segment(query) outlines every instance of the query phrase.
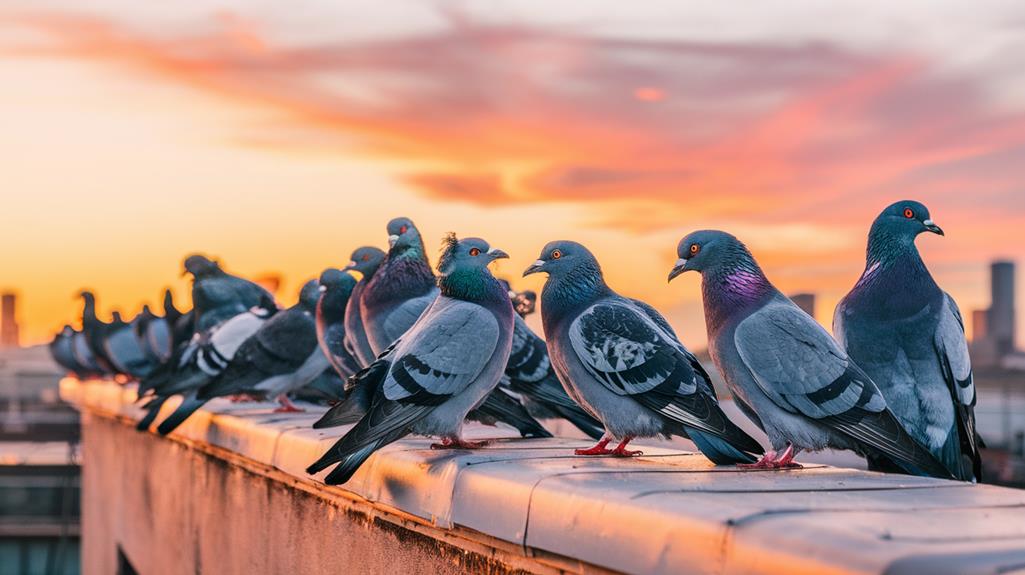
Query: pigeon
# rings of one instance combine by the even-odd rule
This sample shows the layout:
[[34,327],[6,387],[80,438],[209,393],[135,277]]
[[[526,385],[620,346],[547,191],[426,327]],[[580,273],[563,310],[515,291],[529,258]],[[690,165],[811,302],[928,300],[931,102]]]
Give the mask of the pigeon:
[[49,349],[52,357],[57,364],[80,379],[84,379],[90,375],[89,370],[76,359],[74,352],[73,342],[75,334],[75,330],[69,325],[65,325],[60,332],[57,333],[49,345]]
[[597,440],[604,434],[602,423],[593,417],[569,396],[557,377],[549,357],[545,341],[534,333],[518,313],[514,318],[514,325],[512,349],[501,386],[519,397],[531,416],[541,419],[565,418],[589,437]]
[[410,219],[400,217],[390,221],[387,226],[390,247],[386,259],[370,279],[360,295],[360,313],[371,350],[375,358],[415,323],[422,313],[435,299],[439,291],[435,283],[435,278],[429,264],[420,234]]
[[112,322],[106,326],[103,344],[105,353],[116,372],[136,380],[147,376],[157,364],[148,357],[145,350],[137,337],[133,326],[123,320],[119,312],[115,311],[112,314]]
[[75,361],[80,365],[84,371],[82,375],[86,377],[103,377],[110,374],[98,361],[92,352],[85,335],[82,331],[74,331],[71,336],[71,343],[72,351]]
[[192,293],[195,331],[204,331],[233,316],[242,313],[255,306],[263,306],[268,300],[273,301],[273,296],[266,290],[253,282],[224,272],[216,262],[201,255],[190,255],[183,263],[185,271],[193,275]]
[[[976,430],[974,410],[976,399],[971,366],[962,318],[956,302],[937,285],[922,260],[914,242],[919,233],[928,232],[943,235],[943,231],[931,220],[928,209],[919,202],[901,201],[888,206],[875,220],[869,233],[865,270],[853,288],[835,308],[833,332],[849,355],[875,382],[890,408],[913,438],[930,450],[956,478],[965,481],[981,480],[980,439]],[[894,472],[884,461],[869,454],[869,469]]]
[[117,371],[105,353],[104,342],[108,325],[96,316],[96,301],[95,296],[91,291],[83,290],[79,295],[83,299],[82,326],[82,332],[94,363],[98,365],[103,372],[112,374]]
[[311,475],[339,463],[325,478],[327,484],[342,484],[348,481],[359,467],[378,449],[411,433],[443,438],[434,448],[479,448],[482,444],[461,439],[460,434],[464,419],[470,410],[485,400],[501,379],[511,351],[514,313],[508,294],[489,271],[487,264],[508,255],[479,238],[458,239],[452,234],[446,237],[444,250],[439,263],[440,293],[414,325],[371,365],[353,378],[374,381],[366,384],[372,395],[366,415],[319,459],[306,469]]
[[351,305],[346,306],[344,318],[345,336],[345,343],[348,350],[359,362],[361,368],[367,366],[376,359],[364,329],[359,303],[365,288],[386,257],[386,253],[378,248],[370,246],[366,246],[356,249],[352,254],[352,261],[342,271],[357,271],[362,275],[362,279],[357,283],[350,296]]
[[[265,306],[257,306],[244,313],[232,317],[202,333],[197,333],[172,360],[173,364],[162,370],[160,374],[143,379],[140,383],[138,393],[141,399],[150,398],[145,407],[149,413],[136,425],[138,430],[147,430],[158,414],[163,404],[175,394],[185,394],[186,398],[183,404],[195,400],[196,391],[222,372],[233,358],[240,346],[260,329],[264,323],[277,312],[277,307],[271,302],[265,302]],[[152,396],[144,395],[152,391]]]
[[316,307],[316,337],[321,350],[340,377],[348,379],[363,367],[345,346],[346,333],[344,321],[349,302],[357,282],[350,274],[336,269],[327,269],[321,275],[319,281],[321,294]]
[[[679,436],[691,439],[706,456],[716,464],[752,463],[763,450],[757,442],[729,420],[720,408],[709,378],[695,357],[680,342],[666,320],[652,307],[642,302],[619,295],[606,284],[598,261],[586,247],[573,241],[555,241],[544,246],[539,259],[525,270],[524,275],[542,272],[549,275],[541,294],[542,319],[549,354],[559,378],[571,396],[604,425],[605,434],[593,448],[576,450],[576,455],[602,455],[629,456],[641,454],[625,448],[634,437]],[[613,450],[606,447],[613,440],[620,441]]]
[[827,447],[886,457],[912,474],[951,477],[945,467],[926,449],[904,430],[874,383],[819,324],[773,286],[743,243],[729,233],[708,230],[695,232],[683,238],[678,245],[679,258],[669,275],[669,281],[686,271],[696,271],[702,274],[702,289],[710,355],[721,372],[739,408],[766,432],[772,447],[754,466],[760,468],[798,467],[793,459],[800,450],[816,451]]
[[144,305],[141,311],[131,322],[134,335],[139,342],[148,360],[157,365],[162,364],[168,360],[173,350],[171,346],[171,332],[165,319],[152,313],[148,305]]

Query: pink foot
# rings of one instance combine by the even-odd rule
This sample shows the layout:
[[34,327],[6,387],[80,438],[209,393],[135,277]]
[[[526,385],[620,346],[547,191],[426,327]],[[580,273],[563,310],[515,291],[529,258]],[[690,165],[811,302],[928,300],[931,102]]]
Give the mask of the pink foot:
[[483,448],[491,443],[488,441],[469,441],[458,439],[446,438],[442,438],[442,443],[432,443],[430,447],[435,450],[448,449],[465,449],[470,450]]
[[600,455],[608,455],[612,453],[612,450],[607,449],[606,445],[611,441],[611,437],[605,436],[593,447],[584,449],[576,449],[574,452],[575,455],[589,456]]
[[273,411],[275,413],[297,413],[304,412],[306,410],[295,405],[288,399],[286,395],[283,394],[278,396],[278,402],[282,405]]
[[788,444],[786,449],[780,453],[773,451],[767,451],[760,460],[753,464],[737,464],[737,468],[750,469],[799,469],[804,467],[793,461],[796,451],[792,444]]
[[250,394],[243,394],[245,393],[229,396],[229,400],[233,403],[253,402],[258,401],[258,398]]
[[634,438],[629,436],[622,440],[616,448],[612,450],[611,454],[617,457],[631,457],[643,455],[643,452],[639,450],[626,450],[625,448],[628,442]]

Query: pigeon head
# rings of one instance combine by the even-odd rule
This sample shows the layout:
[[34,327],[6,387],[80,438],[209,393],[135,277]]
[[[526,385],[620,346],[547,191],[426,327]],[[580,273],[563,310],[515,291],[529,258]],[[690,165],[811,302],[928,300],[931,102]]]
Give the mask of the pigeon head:
[[220,270],[218,263],[202,255],[194,254],[189,256],[184,260],[183,265],[184,270],[183,275],[186,273],[191,274],[196,278],[212,274]]
[[112,317],[112,324],[116,325],[120,325],[124,323],[120,312],[116,310],[111,313]]
[[507,292],[488,270],[488,265],[495,260],[509,257],[504,251],[490,246],[485,240],[478,238],[467,238],[460,240],[451,232],[443,239],[442,250],[438,265],[438,285],[444,295],[455,298],[477,301],[496,294],[505,301],[509,301]]
[[669,281],[687,271],[696,271],[700,273],[716,272],[743,267],[758,267],[746,246],[734,236],[726,232],[715,230],[700,230],[692,233],[681,239],[677,247],[678,260],[668,275]]
[[341,270],[329,268],[323,271],[319,279],[319,291],[336,293],[346,297],[351,293],[356,284],[355,278],[351,275]]
[[405,217],[399,217],[390,221],[387,226],[388,239],[391,253],[400,253],[411,248],[419,248],[422,250],[423,244],[419,231],[410,219]]
[[81,290],[78,295],[78,296],[88,304],[95,304],[95,296],[93,292],[89,290]]
[[914,240],[921,232],[929,232],[944,235],[943,230],[932,221],[928,209],[922,203],[906,200],[894,203],[883,210],[873,223],[869,235],[867,253],[867,260],[870,264],[874,262],[895,262],[903,255],[918,255],[914,245]]
[[299,295],[299,305],[305,309],[311,311],[315,310],[318,301],[320,296],[320,291],[318,281],[315,279],[311,279],[302,286]]
[[548,243],[542,250],[538,259],[523,272],[523,277],[536,273],[547,273],[549,277],[556,278],[562,277],[572,273],[582,267],[595,270],[600,274],[600,267],[595,257],[587,248],[576,242],[565,240],[561,240]]
[[365,277],[373,276],[373,274],[385,259],[386,253],[382,250],[376,247],[370,246],[363,246],[353,251],[351,257],[351,262],[341,271],[357,271]]

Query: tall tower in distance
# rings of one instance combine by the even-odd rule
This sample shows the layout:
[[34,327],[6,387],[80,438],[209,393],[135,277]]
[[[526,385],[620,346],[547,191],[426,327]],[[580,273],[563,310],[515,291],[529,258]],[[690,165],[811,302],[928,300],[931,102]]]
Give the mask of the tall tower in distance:
[[16,295],[13,293],[4,293],[0,298],[0,347],[17,347],[19,344],[19,327],[16,321],[15,315],[16,311]]
[[812,317],[815,318],[816,296],[814,293],[797,293],[790,295],[790,298],[799,308]]
[[987,335],[993,342],[998,356],[1003,356],[1015,351],[1015,329],[1016,325],[1015,310],[1015,263],[1011,261],[994,261],[991,265],[991,305],[988,311],[987,324]]

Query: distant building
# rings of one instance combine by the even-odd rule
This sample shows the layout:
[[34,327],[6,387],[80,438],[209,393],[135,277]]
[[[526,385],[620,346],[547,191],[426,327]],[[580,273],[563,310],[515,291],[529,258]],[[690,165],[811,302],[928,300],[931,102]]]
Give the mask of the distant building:
[[987,308],[982,310],[973,310],[971,315],[972,323],[972,333],[971,340],[974,342],[981,342],[987,338],[988,330],[987,318],[989,311]]
[[12,293],[5,293],[0,298],[0,347],[19,347],[19,327],[16,320],[16,295]]
[[1016,350],[1015,339],[1016,318],[1015,313],[1015,263],[1010,261],[996,261],[991,264],[991,302],[986,323],[987,327],[987,337],[992,340],[996,350],[1000,356],[1009,354]]
[[798,293],[790,296],[790,299],[801,309],[814,318],[815,316],[816,295],[813,293]]

